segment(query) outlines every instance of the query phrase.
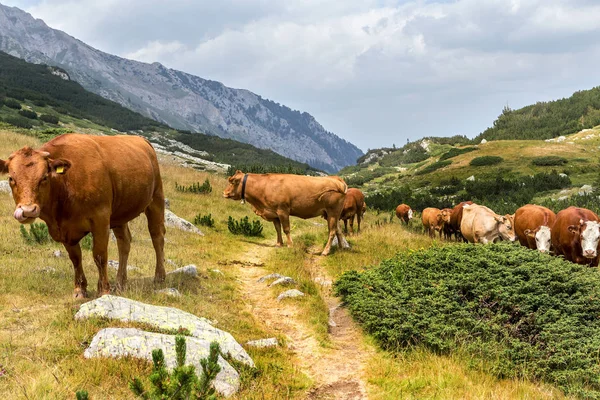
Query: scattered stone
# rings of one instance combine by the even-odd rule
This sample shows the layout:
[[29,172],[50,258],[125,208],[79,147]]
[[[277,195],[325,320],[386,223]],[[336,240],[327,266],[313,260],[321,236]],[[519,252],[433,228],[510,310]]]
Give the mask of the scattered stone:
[[314,280],[314,282],[322,286],[329,287],[331,287],[333,282],[331,281],[333,280],[322,277],[316,277]]
[[286,276],[279,278],[270,284],[269,287],[280,285],[294,285],[297,283],[293,278]]
[[[347,249],[351,248],[351,247],[344,236],[342,234],[342,248]],[[333,247],[338,247],[338,242],[337,235],[335,235],[331,245]]]
[[59,258],[63,256],[63,254],[60,250],[56,250],[53,252],[53,256],[57,258]]
[[194,225],[188,221],[175,215],[171,210],[165,209],[165,226],[179,229],[186,232],[190,232],[203,236],[205,235]]
[[484,144],[488,142],[487,141],[486,139],[482,139],[480,143],[480,144]]
[[176,264],[176,263],[169,259],[164,260],[167,262],[165,263],[167,263],[174,266],[178,268],[180,266]]
[[[109,267],[113,269],[118,271],[119,267],[119,262],[115,260],[109,260],[107,263]],[[141,269],[137,267],[132,265],[127,265],[127,271],[129,272],[134,271],[138,271]]]
[[300,297],[304,296],[304,293],[296,289],[292,289],[284,292],[280,294],[277,298],[278,301],[282,301],[283,299]]
[[4,180],[0,181],[0,193],[3,193],[12,194],[12,190],[8,181],[7,180]]
[[[99,331],[94,337],[90,345],[84,352],[84,358],[109,357],[119,358],[124,357],[134,357],[152,361],[152,350],[157,349],[162,349],[165,359],[166,367],[171,371],[177,364],[176,359],[175,342],[176,336],[144,331],[133,328],[106,328]],[[218,363],[221,368],[214,382],[214,387],[216,391],[225,396],[231,396],[239,390],[240,380],[239,373],[219,355]],[[186,337],[186,365],[195,365],[198,376],[202,377],[202,370],[200,366],[200,360],[209,356],[210,352],[210,341],[190,337]]]
[[46,273],[53,273],[57,272],[56,268],[55,268],[51,266],[47,266],[43,267],[40,267],[36,269],[37,272]]
[[266,339],[262,339],[249,341],[245,344],[250,347],[262,348],[266,348],[275,347],[279,345],[278,340],[275,338],[268,338]]
[[589,194],[593,191],[593,187],[590,185],[583,185],[579,190],[578,195],[581,196]]
[[224,276],[224,273],[218,269],[211,269],[210,271],[213,273],[223,276]]
[[564,173],[560,173],[559,176],[560,177],[564,178],[568,177],[568,175]]
[[197,268],[194,264],[190,264],[190,265],[185,266],[172,271],[168,273],[167,274],[167,275],[178,274],[184,274],[189,275],[194,277],[198,276],[198,273]]
[[467,181],[475,181],[475,179],[474,175],[469,176],[471,177],[466,178]]
[[81,305],[79,310],[75,315],[75,319],[79,320],[93,317],[119,320],[125,322],[134,322],[148,324],[163,330],[175,331],[181,328],[187,329],[192,337],[208,341],[217,341],[220,345],[223,354],[229,354],[235,359],[247,365],[254,367],[253,361],[239,343],[229,333],[213,327],[208,320],[183,311],[176,308],[151,305],[121,297],[110,295],[106,295]]
[[564,136],[558,136],[560,137],[556,138],[556,142],[560,142],[558,143],[565,141],[566,139],[566,137]]
[[162,294],[173,297],[180,297],[182,296],[178,289],[174,288],[164,288],[166,289],[156,290],[155,289],[155,293]]
[[334,314],[337,310],[339,308],[339,304],[338,306],[332,307],[329,310],[329,315],[328,324],[329,328],[332,328],[337,327],[337,324],[334,319]]
[[259,279],[258,280],[259,283],[262,283],[269,280],[274,279],[278,279],[283,278],[283,276],[277,273],[273,273],[262,277]]
[[559,201],[563,201],[568,199],[570,197],[566,196],[561,196],[560,198],[559,196],[557,200]]
[[170,200],[167,198],[164,199],[165,203],[165,209],[170,210]]

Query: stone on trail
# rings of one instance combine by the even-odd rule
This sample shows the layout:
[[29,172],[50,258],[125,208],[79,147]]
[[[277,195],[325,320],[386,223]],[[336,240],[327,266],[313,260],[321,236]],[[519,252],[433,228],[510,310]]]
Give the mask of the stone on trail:
[[279,278],[270,284],[269,287],[280,285],[294,285],[297,283],[296,282],[293,278],[286,276]]
[[3,180],[1,181],[0,182],[0,193],[4,193],[11,194],[12,192],[12,190],[8,181],[7,180]]
[[266,348],[275,347],[279,344],[277,339],[275,338],[268,338],[266,339],[262,339],[249,341],[245,344],[250,347],[262,348]]
[[168,275],[179,274],[183,274],[193,276],[198,276],[198,273],[197,268],[194,264],[190,264],[190,265],[185,266],[172,271],[166,274]]
[[[167,369],[171,370],[176,366],[175,335],[169,335],[144,331],[133,328],[106,328],[99,331],[94,337],[90,345],[84,352],[84,358],[107,357],[119,358],[128,356],[152,361],[152,350],[157,349],[162,349]],[[231,396],[239,390],[240,382],[239,373],[219,355],[218,363],[221,369],[213,383],[215,390],[226,397]],[[195,365],[197,376],[202,377],[202,370],[200,364],[200,360],[209,356],[210,348],[210,341],[190,337],[186,337],[186,365]]]
[[194,225],[188,221],[175,215],[171,210],[165,209],[165,226],[179,229],[183,231],[188,232],[195,233],[199,235],[204,236],[204,234]]
[[300,297],[304,296],[304,293],[296,289],[292,289],[284,292],[280,294],[277,298],[278,301],[281,301],[286,298],[293,298]]
[[262,283],[269,280],[274,279],[278,279],[283,277],[283,276],[277,273],[273,273],[262,277],[259,280],[258,278],[258,283]]
[[209,320],[194,315],[176,308],[151,305],[117,296],[106,295],[81,305],[79,310],[75,315],[75,319],[79,320],[93,317],[119,320],[125,322],[132,322],[149,324],[159,329],[165,330],[176,331],[180,328],[187,329],[192,337],[210,342],[217,341],[223,354],[230,354],[232,358],[245,364],[254,367],[254,362],[238,342],[233,337],[230,333],[218,329],[211,325]]
[[175,297],[180,297],[183,295],[175,288],[164,288],[166,289],[157,290],[154,292],[160,294],[164,294],[168,296]]

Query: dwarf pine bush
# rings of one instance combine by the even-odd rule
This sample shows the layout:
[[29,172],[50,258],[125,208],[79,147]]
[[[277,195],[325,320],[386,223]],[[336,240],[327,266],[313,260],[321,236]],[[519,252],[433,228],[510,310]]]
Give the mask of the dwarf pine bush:
[[262,236],[263,226],[259,220],[254,220],[253,222],[249,222],[248,215],[238,221],[234,220],[231,216],[229,216],[228,223],[228,228],[230,232],[236,235],[253,236]]
[[597,269],[571,263],[564,260],[511,244],[500,243],[487,246],[455,245],[401,254],[361,273],[354,271],[346,272],[335,284],[335,291],[343,297],[355,319],[385,348],[393,351],[422,345],[439,355],[461,350],[468,352],[484,370],[502,378],[537,379],[556,385],[566,393],[585,398],[600,398],[600,365],[597,358],[600,345],[600,274]]
[[193,223],[196,225],[206,226],[209,227],[213,227],[215,226],[215,222],[210,213],[206,215],[198,214],[194,217]]
[[203,184],[201,184],[198,182],[188,186],[180,185],[176,182],[175,185],[176,190],[181,192],[185,192],[199,194],[207,194],[212,192],[212,187],[208,178],[207,178]]
[[38,244],[45,244],[51,242],[52,240],[49,234],[47,225],[44,223],[33,223],[29,225],[29,232],[23,223],[20,226],[20,233],[23,238],[27,244],[33,245]]

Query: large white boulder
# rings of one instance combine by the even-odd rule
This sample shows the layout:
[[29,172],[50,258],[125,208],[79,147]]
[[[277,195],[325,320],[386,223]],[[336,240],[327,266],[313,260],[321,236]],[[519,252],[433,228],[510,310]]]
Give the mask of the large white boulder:
[[171,211],[169,209],[165,209],[165,226],[179,229],[183,231],[188,232],[194,233],[203,236],[203,233],[194,225],[190,222],[184,219],[179,217]]

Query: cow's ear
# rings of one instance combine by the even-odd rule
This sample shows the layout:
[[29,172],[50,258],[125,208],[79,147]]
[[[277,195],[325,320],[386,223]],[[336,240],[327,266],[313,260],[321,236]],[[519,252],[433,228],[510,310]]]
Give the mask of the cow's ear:
[[0,160],[0,174],[4,174],[8,173],[8,165],[7,161],[4,160]]
[[579,228],[581,228],[577,225],[569,225],[568,227],[568,231],[573,234],[578,233],[579,233]]
[[54,173],[59,174],[64,174],[71,166],[71,162],[67,160],[63,159],[57,159],[55,160],[49,160],[49,164],[50,168]]
[[535,237],[535,232],[529,229],[526,229],[524,232],[525,235],[529,237]]

